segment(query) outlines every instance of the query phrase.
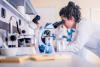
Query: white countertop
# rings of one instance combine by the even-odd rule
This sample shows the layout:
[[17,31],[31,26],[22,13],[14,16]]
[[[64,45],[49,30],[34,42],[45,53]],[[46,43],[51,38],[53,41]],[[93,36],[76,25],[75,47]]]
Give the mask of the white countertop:
[[[100,61],[99,63],[100,59],[100,58],[95,55],[95,54],[90,51],[86,49],[83,51],[83,54],[81,50],[81,53],[77,54],[71,54],[72,55],[72,59],[68,60],[70,59],[66,60],[68,59],[64,60],[57,60],[43,61],[33,61],[31,60],[24,63],[0,63],[0,67],[100,67]],[[66,54],[70,54],[71,53],[68,53]]]

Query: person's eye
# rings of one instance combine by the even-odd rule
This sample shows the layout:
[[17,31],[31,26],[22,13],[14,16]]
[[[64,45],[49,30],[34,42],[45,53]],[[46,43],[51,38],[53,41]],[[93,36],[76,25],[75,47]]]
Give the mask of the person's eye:
[[64,22],[65,22],[65,20],[61,20]]
[[62,20],[63,23],[65,23],[65,20]]

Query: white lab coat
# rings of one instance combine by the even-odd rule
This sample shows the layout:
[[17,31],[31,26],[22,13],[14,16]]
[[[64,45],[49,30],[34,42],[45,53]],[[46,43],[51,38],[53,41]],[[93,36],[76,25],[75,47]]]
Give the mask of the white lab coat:
[[88,22],[87,20],[83,19],[79,22],[79,25],[77,26],[79,26],[77,30],[78,30],[78,34],[76,39],[75,42],[74,42],[69,46],[66,47],[66,50],[72,52],[77,52],[83,48],[85,44],[89,41],[91,36],[92,36],[94,31],[94,27],[92,22]]

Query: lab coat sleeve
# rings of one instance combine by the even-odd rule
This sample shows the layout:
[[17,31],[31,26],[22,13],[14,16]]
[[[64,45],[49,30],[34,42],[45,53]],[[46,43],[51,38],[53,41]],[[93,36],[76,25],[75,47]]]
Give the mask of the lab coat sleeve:
[[88,22],[84,20],[85,21],[81,21],[79,24],[78,33],[77,37],[75,41],[71,43],[72,44],[68,46],[67,49],[69,51],[76,52],[83,48],[85,44],[89,41],[90,38],[93,33],[93,27],[91,26],[93,26],[91,22]]

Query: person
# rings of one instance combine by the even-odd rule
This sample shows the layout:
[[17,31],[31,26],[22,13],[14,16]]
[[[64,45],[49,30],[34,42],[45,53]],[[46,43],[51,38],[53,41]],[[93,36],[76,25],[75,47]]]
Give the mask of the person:
[[66,50],[69,51],[75,52],[80,51],[89,40],[93,33],[93,29],[92,28],[94,27],[91,27],[91,23],[81,17],[81,14],[80,7],[73,2],[71,1],[69,1],[68,5],[63,7],[60,11],[59,14],[61,18],[64,22],[64,27],[65,25],[67,32],[66,30],[67,36],[67,38],[66,36],[68,44],[65,45],[67,45]]

